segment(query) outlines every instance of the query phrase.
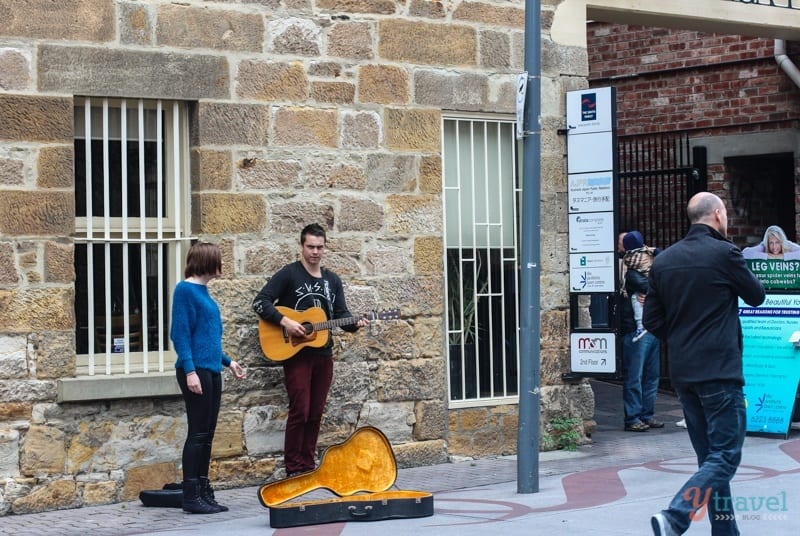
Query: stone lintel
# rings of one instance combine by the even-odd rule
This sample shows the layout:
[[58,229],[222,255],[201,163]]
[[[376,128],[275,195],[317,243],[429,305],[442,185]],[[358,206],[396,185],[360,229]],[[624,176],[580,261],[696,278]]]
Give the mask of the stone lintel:
[[38,62],[39,90],[90,96],[129,97],[176,99],[230,98],[230,78],[227,58],[221,56],[180,54],[176,53],[134,51],[104,48],[43,45],[39,49]]

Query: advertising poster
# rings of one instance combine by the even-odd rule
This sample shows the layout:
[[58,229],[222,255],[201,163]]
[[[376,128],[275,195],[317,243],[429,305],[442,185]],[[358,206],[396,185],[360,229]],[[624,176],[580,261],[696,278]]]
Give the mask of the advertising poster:
[[746,259],[747,264],[750,269],[762,283],[766,289],[785,289],[800,290],[800,260],[768,259]]
[[800,330],[800,294],[776,293],[767,295],[765,302],[760,307],[750,307],[740,300],[739,313],[744,338],[743,364],[745,383],[744,389],[747,406],[747,432],[787,436],[791,423],[791,418],[800,376],[800,349],[793,342],[793,334]]

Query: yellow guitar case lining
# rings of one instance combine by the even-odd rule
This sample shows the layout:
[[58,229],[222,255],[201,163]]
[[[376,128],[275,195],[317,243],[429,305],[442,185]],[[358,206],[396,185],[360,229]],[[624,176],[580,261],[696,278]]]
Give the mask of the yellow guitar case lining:
[[[381,431],[373,427],[363,427],[357,430],[344,442],[330,447],[324,452],[318,468],[313,471],[261,486],[258,491],[259,501],[270,510],[270,527],[277,528],[345,521],[372,521],[386,519],[425,517],[433,514],[433,497],[430,493],[418,491],[389,490],[396,480],[397,474],[396,460],[389,441]],[[287,502],[318,489],[326,489],[339,496],[334,498],[296,502]]]

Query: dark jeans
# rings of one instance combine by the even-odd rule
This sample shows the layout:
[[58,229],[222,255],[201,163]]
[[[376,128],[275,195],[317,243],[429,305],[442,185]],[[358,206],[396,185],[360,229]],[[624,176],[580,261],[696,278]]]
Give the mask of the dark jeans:
[[713,536],[738,535],[729,483],[736,471],[741,459],[741,452],[746,430],[746,414],[742,386],[733,381],[712,381],[700,383],[676,386],[676,390],[682,405],[690,439],[697,456],[699,469],[683,486],[663,513],[679,533],[686,532],[692,520],[700,520],[708,514]]
[[625,425],[631,425],[641,421],[650,421],[654,416],[654,407],[658,388],[660,369],[660,341],[650,333],[646,333],[641,339],[636,342],[631,341],[635,333],[631,332],[623,336],[623,355],[622,359],[624,376],[623,387],[623,397],[625,416]]
[[207,369],[198,368],[196,371],[202,387],[202,394],[197,394],[188,390],[186,379],[186,375],[182,369],[176,369],[176,377],[185,401],[187,415],[188,429],[182,455],[183,480],[195,479],[208,476],[208,472],[211,455],[211,450],[221,402],[222,380],[221,374]]
[[289,400],[289,409],[286,423],[284,453],[285,468],[288,473],[313,470],[315,466],[315,453],[322,417],[333,375],[333,359],[327,355],[302,353],[284,362],[284,379]]

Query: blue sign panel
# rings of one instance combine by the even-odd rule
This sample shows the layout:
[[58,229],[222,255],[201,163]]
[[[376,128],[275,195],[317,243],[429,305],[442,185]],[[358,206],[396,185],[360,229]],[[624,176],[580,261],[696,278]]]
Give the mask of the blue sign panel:
[[582,121],[593,121],[597,119],[597,99],[595,91],[590,93],[585,93],[581,95],[581,117]]
[[747,406],[747,432],[787,435],[791,424],[791,418],[800,376],[800,349],[795,344],[793,335],[800,330],[800,294],[768,294],[764,303],[758,307],[750,307],[740,300],[739,313],[744,339],[743,364],[745,383],[744,389]]

